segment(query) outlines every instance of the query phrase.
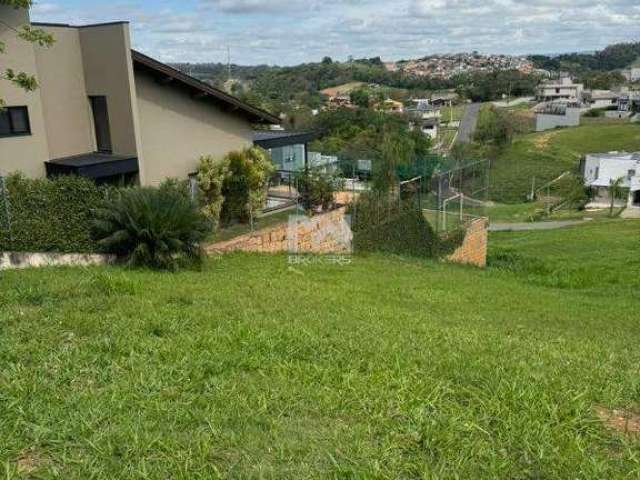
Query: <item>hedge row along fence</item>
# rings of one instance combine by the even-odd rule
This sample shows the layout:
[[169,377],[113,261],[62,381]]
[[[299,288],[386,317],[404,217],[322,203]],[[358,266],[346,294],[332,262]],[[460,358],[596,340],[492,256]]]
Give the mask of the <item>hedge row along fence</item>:
[[109,195],[109,188],[98,186],[89,179],[72,176],[63,176],[52,179],[28,179],[20,175],[14,175],[0,179],[0,251],[33,252],[87,253],[100,251],[91,234],[92,224],[92,212]]
[[355,253],[366,252],[378,252],[412,256],[426,258],[442,258],[452,253],[463,243],[466,231],[463,227],[441,236],[434,230],[425,217],[421,209],[412,202],[404,202],[400,203],[395,199],[385,196],[373,194],[366,194],[359,197],[358,201],[350,206],[347,212],[351,216],[353,236],[353,249]]

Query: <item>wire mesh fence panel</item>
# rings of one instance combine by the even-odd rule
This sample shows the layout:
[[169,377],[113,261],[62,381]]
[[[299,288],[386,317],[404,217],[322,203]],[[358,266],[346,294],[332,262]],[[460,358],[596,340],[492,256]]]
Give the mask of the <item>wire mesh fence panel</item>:
[[450,168],[435,172],[432,178],[430,191],[426,203],[426,207],[447,213],[456,212],[461,215],[480,216],[485,216],[489,198],[489,169],[490,165],[488,160],[471,160],[459,162]]

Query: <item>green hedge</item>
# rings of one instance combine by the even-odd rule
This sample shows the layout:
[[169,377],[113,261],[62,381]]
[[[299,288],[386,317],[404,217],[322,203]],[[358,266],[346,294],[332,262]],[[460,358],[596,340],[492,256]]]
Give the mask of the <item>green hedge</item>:
[[421,210],[410,201],[400,203],[396,200],[386,195],[379,195],[374,193],[362,194],[348,210],[352,220],[353,244],[354,252],[378,252],[421,257],[426,258],[438,258],[449,254],[462,244],[466,233],[465,229],[459,229],[442,236],[438,235],[426,219]]
[[438,237],[420,211],[411,209],[396,214],[380,223],[373,223],[363,228],[354,230],[353,245],[355,252],[377,252],[424,257],[436,257]]
[[96,208],[105,197],[108,190],[98,186],[89,179],[72,176],[63,176],[52,179],[27,179],[19,174],[4,178],[4,189],[0,188],[0,251],[51,251],[67,253],[85,253],[98,251],[96,243],[92,238],[91,231],[92,210]]

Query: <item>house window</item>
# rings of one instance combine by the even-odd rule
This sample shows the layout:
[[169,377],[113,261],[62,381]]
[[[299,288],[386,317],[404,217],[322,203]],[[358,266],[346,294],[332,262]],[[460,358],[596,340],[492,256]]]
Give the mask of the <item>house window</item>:
[[556,94],[560,94],[560,88],[556,88],[555,91]]
[[30,135],[31,133],[28,111],[27,107],[21,106],[19,107],[7,107],[3,109],[0,109],[0,137],[4,137],[24,135]]
[[631,178],[635,176],[636,175],[636,171],[635,169],[632,169],[628,170],[628,177]]
[[93,115],[97,152],[112,153],[112,147],[107,100],[105,96],[89,96]]

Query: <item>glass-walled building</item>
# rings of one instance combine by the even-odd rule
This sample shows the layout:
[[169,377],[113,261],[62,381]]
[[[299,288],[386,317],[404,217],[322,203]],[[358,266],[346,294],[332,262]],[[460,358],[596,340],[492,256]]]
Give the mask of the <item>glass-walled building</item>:
[[315,132],[295,132],[280,130],[261,130],[255,132],[254,139],[254,144],[264,148],[269,151],[277,170],[283,172],[296,172],[304,170],[309,164],[308,143],[315,139],[317,136]]

